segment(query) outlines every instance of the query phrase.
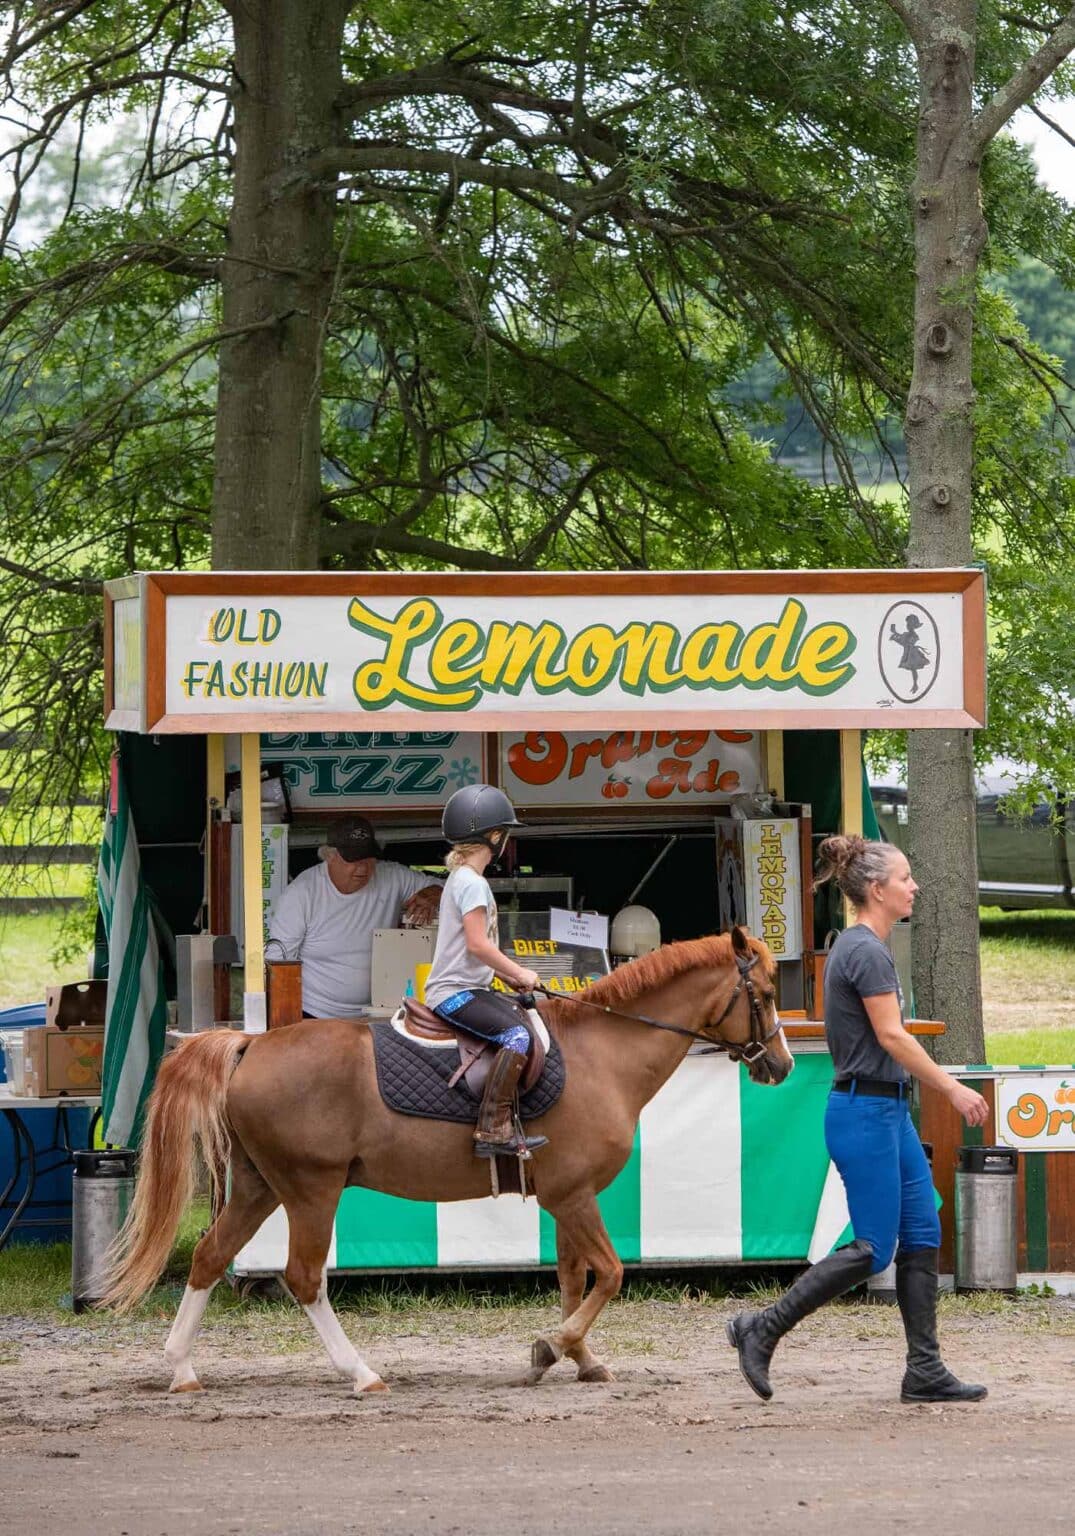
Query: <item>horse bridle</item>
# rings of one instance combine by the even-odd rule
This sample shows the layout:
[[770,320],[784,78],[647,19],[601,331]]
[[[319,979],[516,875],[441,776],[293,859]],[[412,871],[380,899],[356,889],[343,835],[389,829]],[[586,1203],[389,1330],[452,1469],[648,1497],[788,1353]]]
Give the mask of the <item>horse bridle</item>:
[[732,1061],[744,1061],[749,1067],[765,1056],[768,1042],[778,1034],[781,1028],[779,1017],[774,1010],[775,1025],[766,1033],[763,1009],[749,974],[760,958],[756,953],[748,960],[737,954],[735,958],[739,973],[739,979],[726,1005],[718,1019],[707,1028],[717,1030],[730,1013],[744,987],[748,995],[750,1015],[750,1039],[742,1046],[722,1041],[723,1046]]
[[[586,1007],[705,1043],[727,1053],[732,1061],[753,1065],[765,1056],[768,1043],[779,1033],[781,1026],[778,1016],[772,1029],[767,1031],[761,1003],[749,974],[760,959],[756,953],[748,960],[736,953],[735,957],[739,978],[721,1014],[702,1031],[696,1031],[674,1024],[558,992],[550,992],[543,986],[535,989],[554,1001],[569,1001],[580,1007]],[[709,1031],[716,1031],[729,1015],[745,988],[749,1000],[750,1020],[750,1038],[743,1044],[713,1038]]]

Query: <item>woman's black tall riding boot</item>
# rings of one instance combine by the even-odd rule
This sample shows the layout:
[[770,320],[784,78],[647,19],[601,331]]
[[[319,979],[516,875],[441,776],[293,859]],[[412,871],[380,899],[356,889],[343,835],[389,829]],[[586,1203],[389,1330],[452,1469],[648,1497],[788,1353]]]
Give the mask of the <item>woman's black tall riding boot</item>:
[[772,1355],[778,1342],[795,1324],[827,1302],[835,1299],[867,1278],[872,1267],[873,1250],[864,1240],[856,1240],[830,1254],[806,1270],[777,1302],[760,1312],[742,1312],[727,1324],[728,1342],[738,1351],[741,1373],[758,1396],[767,1401],[773,1396],[768,1372]]
[[907,1366],[901,1386],[901,1401],[915,1403],[978,1401],[987,1396],[987,1387],[962,1383],[945,1367],[939,1352],[936,1321],[938,1272],[938,1249],[931,1248],[897,1252],[896,1261],[896,1290],[907,1342]]

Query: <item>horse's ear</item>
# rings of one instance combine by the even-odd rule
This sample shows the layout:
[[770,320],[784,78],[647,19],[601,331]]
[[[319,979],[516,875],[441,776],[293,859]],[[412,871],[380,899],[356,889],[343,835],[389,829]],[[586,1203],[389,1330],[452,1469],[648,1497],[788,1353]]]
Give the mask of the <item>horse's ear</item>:
[[751,951],[748,939],[748,931],[743,925],[735,925],[731,931],[731,937],[734,952],[745,957],[750,956]]

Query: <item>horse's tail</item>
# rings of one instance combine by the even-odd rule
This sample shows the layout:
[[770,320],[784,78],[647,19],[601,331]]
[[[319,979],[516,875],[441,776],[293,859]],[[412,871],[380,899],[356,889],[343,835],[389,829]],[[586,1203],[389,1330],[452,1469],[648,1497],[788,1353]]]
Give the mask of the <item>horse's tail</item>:
[[168,1259],[182,1215],[191,1199],[196,1176],[196,1146],[199,1142],[215,1185],[222,1181],[230,1151],[231,1137],[225,1114],[228,1085],[236,1063],[250,1041],[229,1030],[201,1033],[183,1044],[163,1060],[148,1105],[135,1194],[129,1214],[106,1257],[107,1283],[100,1305],[111,1305],[121,1312],[129,1311],[156,1282]]

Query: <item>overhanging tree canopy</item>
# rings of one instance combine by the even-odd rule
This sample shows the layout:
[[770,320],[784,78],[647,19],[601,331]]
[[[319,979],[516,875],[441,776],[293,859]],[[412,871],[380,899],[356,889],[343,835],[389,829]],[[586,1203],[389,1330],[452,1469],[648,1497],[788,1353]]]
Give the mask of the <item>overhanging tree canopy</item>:
[[[6,573],[0,616],[9,659],[0,686],[17,719],[63,718],[40,739],[63,745],[76,772],[95,710],[96,612],[89,598],[102,576],[170,564],[372,567],[445,563],[461,567],[898,564],[907,557],[908,511],[861,484],[855,448],[867,439],[894,473],[914,354],[912,219],[920,80],[899,6],[669,0],[644,11],[596,0],[556,0],[530,13],[496,0],[463,8],[401,0],[369,12],[340,0],[219,5],[205,0],[64,0],[15,10],[6,46],[7,118],[23,122],[5,156],[13,179],[0,284]],[[1075,531],[1062,382],[1001,294],[988,290],[978,303],[970,528],[993,577],[993,746],[1029,746],[1058,773],[1073,757],[1063,657],[1048,638],[1066,600]],[[981,187],[990,234],[979,277],[1030,254],[1067,280],[1072,272],[1071,211],[1037,184],[1025,152],[1003,139],[985,151]],[[747,431],[761,414],[733,386],[766,348],[827,437],[838,484],[817,490],[781,471]],[[974,90],[981,106],[1036,52],[1064,10],[1024,16],[999,4],[980,4]],[[126,112],[142,126],[124,179],[107,201],[85,196],[91,130]],[[59,200],[35,223],[24,212],[46,175]],[[1042,740],[1028,743],[1026,698],[1048,702]]]

